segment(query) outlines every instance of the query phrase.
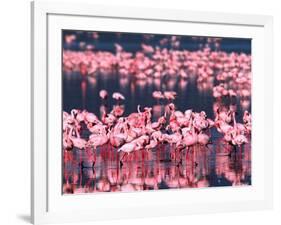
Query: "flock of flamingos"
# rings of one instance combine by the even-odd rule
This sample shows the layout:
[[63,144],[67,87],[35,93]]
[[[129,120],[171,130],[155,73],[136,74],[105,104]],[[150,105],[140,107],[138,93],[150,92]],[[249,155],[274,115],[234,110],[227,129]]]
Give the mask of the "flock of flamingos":
[[[177,97],[177,93],[173,91],[154,91],[152,96],[146,96],[155,98],[155,101],[165,103],[165,112],[156,121],[152,121],[152,108],[139,106],[134,113],[127,115],[120,103],[127,98],[117,91],[109,97],[107,90],[100,90],[100,97],[105,104],[107,99],[111,97],[116,100],[116,104],[109,113],[104,109],[101,118],[92,113],[85,110],[74,109],[69,113],[63,111],[63,146],[67,151],[74,148],[82,149],[90,148],[95,149],[109,143],[119,152],[125,153],[119,162],[122,167],[124,156],[136,151],[151,150],[156,148],[158,144],[166,143],[174,147],[175,151],[181,152],[196,145],[209,145],[211,138],[209,130],[213,127],[222,134],[225,141],[234,148],[249,142],[251,132],[251,114],[244,110],[243,123],[236,123],[235,109],[224,110],[218,107],[215,111],[215,120],[209,119],[204,111],[194,112],[191,108],[183,112],[176,109],[173,100]],[[217,99],[227,98],[232,99],[240,98],[246,99],[251,97],[251,56],[246,54],[228,53],[217,51],[211,51],[210,47],[196,51],[163,49],[142,44],[142,50],[133,53],[124,51],[121,45],[115,44],[116,52],[112,53],[107,51],[63,51],[63,64],[64,70],[73,71],[79,71],[82,76],[93,76],[97,73],[109,73],[116,70],[122,76],[129,76],[133,79],[145,80],[149,77],[164,79],[168,77],[178,77],[184,80],[196,74],[197,82],[210,81],[218,83],[213,88],[213,97]],[[86,128],[90,134],[88,138],[82,138],[81,133]]]
[[[235,148],[235,146],[240,146],[248,142],[251,134],[251,116],[249,112],[245,111],[243,117],[243,123],[237,123],[235,117],[235,111],[222,111],[218,108],[216,112],[216,116],[215,120],[209,119],[204,111],[198,112],[194,112],[189,109],[183,112],[176,110],[174,103],[169,103],[166,107],[164,115],[159,117],[157,121],[152,121],[152,108],[146,106],[142,111],[139,106],[136,112],[124,117],[124,109],[120,106],[116,104],[110,113],[104,112],[100,120],[95,114],[83,110],[73,109],[70,114],[63,112],[63,146],[65,150],[71,150],[75,147],[82,150],[88,148],[95,150],[99,147],[109,143],[119,152],[125,153],[120,160],[120,166],[123,165],[122,159],[134,151],[149,150],[155,149],[157,145],[165,143],[174,146],[175,151],[180,151],[187,150],[196,145],[200,145],[207,146],[210,142],[210,129],[214,127],[222,134],[225,141]],[[176,92],[164,92],[163,94],[159,91],[154,91],[153,96],[157,98],[161,97],[169,99],[176,96]],[[112,97],[117,101],[126,100],[122,94],[115,92]],[[88,139],[81,138],[81,133],[83,128],[88,130],[90,134]],[[106,90],[100,90],[100,96],[104,101],[108,96]]]
[[[106,107],[102,108],[101,117],[84,109],[73,109],[69,112],[63,112],[63,148],[66,153],[75,149],[90,152],[93,169],[96,161],[95,153],[101,147],[110,146],[109,151],[113,151],[119,155],[119,165],[120,169],[132,153],[140,152],[159,151],[159,145],[170,145],[170,154],[176,154],[175,161],[177,167],[183,166],[182,159],[182,153],[190,151],[196,151],[197,147],[203,146],[208,152],[208,146],[213,142],[211,129],[215,129],[229,147],[226,154],[230,156],[245,144],[251,141],[251,113],[244,109],[241,123],[237,122],[236,107],[221,107],[221,103],[214,106],[214,118],[209,118],[204,111],[196,112],[189,108],[184,111],[179,111],[173,101],[177,98],[177,91],[161,90],[155,90],[149,98],[155,98],[155,103],[163,105],[164,109],[163,113],[156,118],[151,107],[139,105],[132,114],[127,115],[122,103],[127,99],[118,89],[111,96],[108,90],[102,89],[99,93],[102,104],[108,106],[108,98],[113,98],[116,103],[110,110]],[[227,53],[223,51],[214,51],[207,47],[194,51],[177,48],[180,42],[175,35],[169,40],[174,49],[155,47],[145,44],[141,44],[141,49],[133,53],[125,51],[121,45],[115,43],[115,52],[103,51],[94,51],[92,46],[84,46],[84,51],[77,51],[63,50],[63,70],[71,72],[78,72],[84,77],[94,77],[97,73],[104,74],[118,73],[120,77],[126,77],[133,80],[146,82],[150,79],[159,79],[164,82],[172,77],[181,80],[195,79],[198,84],[211,84],[213,96],[216,102],[246,100],[250,102],[251,94],[251,56],[243,53]],[[75,37],[69,35],[67,41],[71,42]],[[81,167],[89,166],[81,163]]]

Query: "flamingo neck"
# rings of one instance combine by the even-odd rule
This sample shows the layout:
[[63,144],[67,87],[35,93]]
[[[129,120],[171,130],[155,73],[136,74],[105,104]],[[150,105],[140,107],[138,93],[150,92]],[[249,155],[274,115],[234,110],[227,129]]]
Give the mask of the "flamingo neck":
[[236,129],[237,125],[235,116],[235,112],[233,112],[233,118],[234,126]]

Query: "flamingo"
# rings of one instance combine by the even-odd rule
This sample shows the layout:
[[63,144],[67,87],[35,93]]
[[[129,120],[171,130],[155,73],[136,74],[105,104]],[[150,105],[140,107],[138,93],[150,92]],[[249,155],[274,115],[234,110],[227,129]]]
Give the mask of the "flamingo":
[[251,128],[252,124],[251,119],[251,114],[246,110],[244,113],[243,117],[243,121],[245,125],[244,125],[248,134],[251,133]]
[[198,140],[198,136],[195,132],[195,130],[193,126],[191,129],[191,133],[190,131],[185,134],[187,135],[183,137],[183,143],[187,146],[192,146],[197,144]]
[[69,136],[68,134],[64,132],[63,135],[63,148],[66,150],[72,150],[74,145],[73,144],[73,143],[69,137]]
[[248,140],[245,135],[241,134],[234,133],[234,135],[232,132],[232,138],[231,143],[234,145],[240,146],[246,143],[248,143]]
[[106,131],[106,126],[104,125],[94,125],[91,130],[92,134],[89,137],[89,139],[87,145],[93,147],[95,149],[99,146],[101,146],[107,143],[109,139],[109,135]]
[[159,101],[160,100],[164,98],[164,96],[161,91],[153,91],[152,96],[154,98],[157,100],[158,103]]
[[164,97],[169,101],[171,101],[175,100],[177,93],[173,91],[165,91],[164,93]]
[[125,98],[122,94],[118,92],[114,92],[112,95],[112,98],[118,101],[119,102],[121,100],[125,100]]
[[87,145],[87,141],[82,138],[75,137],[71,136],[69,136],[69,138],[72,142],[74,147],[81,149],[85,149],[85,148]]
[[109,136],[109,138],[111,145],[117,148],[118,148],[123,145],[126,141],[127,137],[127,134],[116,130],[113,127],[113,131],[110,131]]
[[152,139],[149,139],[149,145],[148,143],[145,147],[146,150],[155,149],[153,148],[157,147],[158,143],[158,139],[157,141],[156,137],[152,137]]
[[198,134],[198,143],[205,146],[209,143],[209,141],[210,137],[206,134],[201,132]]
[[91,134],[90,136],[87,144],[92,147],[96,150],[97,148],[98,147],[106,144],[109,140],[108,135],[107,136],[104,132],[104,134]]
[[108,95],[108,92],[107,91],[103,89],[103,91],[102,89],[99,93],[100,98],[103,100],[107,99]]
[[121,146],[118,150],[118,152],[122,152],[121,151],[125,153],[120,160],[120,166],[122,169],[123,163],[122,161],[125,155],[128,155],[133,152],[136,148],[140,147],[138,142],[131,142],[127,143]]

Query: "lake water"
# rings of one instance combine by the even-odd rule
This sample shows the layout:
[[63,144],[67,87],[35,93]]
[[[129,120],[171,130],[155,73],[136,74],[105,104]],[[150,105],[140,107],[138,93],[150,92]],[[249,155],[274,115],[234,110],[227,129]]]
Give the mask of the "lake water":
[[[212,143],[206,147],[196,147],[182,152],[181,156],[174,154],[173,147],[162,145],[151,151],[141,151],[132,153],[125,161],[121,169],[119,165],[120,156],[113,147],[108,145],[99,148],[94,155],[92,151],[82,151],[78,149],[63,152],[64,161],[63,166],[64,170],[63,179],[63,193],[82,193],[128,191],[151,190],[177,188],[206,187],[241,185],[251,185],[251,143],[236,149],[231,156],[227,155],[229,146],[222,141],[222,137],[213,127],[211,131]],[[220,102],[216,102],[212,95],[212,89],[208,88],[208,84],[198,84],[195,79],[182,80],[177,78],[168,80],[150,79],[143,81],[135,80],[129,77],[123,78],[116,72],[105,74],[98,73],[94,76],[83,76],[77,72],[66,72],[62,73],[63,89],[63,110],[69,112],[73,109],[85,109],[99,116],[104,103],[99,96],[99,91],[103,89],[107,90],[110,96],[116,91],[121,92],[127,99],[122,103],[125,108],[125,116],[136,111],[139,104],[142,108],[147,106],[153,108],[154,120],[164,113],[164,104],[158,102],[152,98],[152,92],[156,90],[177,91],[177,96],[174,102],[178,110],[192,109],[197,112],[204,110],[209,118],[214,119],[214,113],[213,109],[215,104],[222,104],[226,106],[233,105],[237,106],[237,120],[241,123],[244,110],[251,111],[251,103],[243,104],[239,98],[230,101],[225,99]],[[126,51],[136,52],[139,48],[139,43],[145,41],[137,35],[126,36],[122,33],[122,37],[105,33],[101,34],[99,40],[93,40],[88,33],[81,32],[76,41],[70,45],[64,43],[64,49],[79,51],[79,41],[94,44],[96,50],[103,50],[114,52],[114,44],[117,39]],[[227,52],[244,52],[248,54],[252,51],[250,40],[244,39],[222,39],[220,49]],[[197,41],[193,42],[188,41],[180,47],[190,50],[197,50],[202,43]],[[110,110],[116,102],[110,97],[106,103],[106,107]],[[71,31],[65,31],[64,35],[74,33]],[[177,164],[181,157],[182,165]],[[96,162],[92,169],[92,161]],[[189,37],[184,37],[187,41]]]

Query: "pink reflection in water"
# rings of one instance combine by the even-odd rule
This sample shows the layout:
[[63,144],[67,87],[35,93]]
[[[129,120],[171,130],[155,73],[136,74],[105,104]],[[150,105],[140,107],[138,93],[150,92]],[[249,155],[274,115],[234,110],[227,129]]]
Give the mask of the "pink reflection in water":
[[[176,158],[180,156],[171,154],[172,149],[167,146],[163,145],[152,151],[142,151],[134,152],[124,160],[124,165],[120,169],[119,160],[119,156],[113,148],[109,146],[105,146],[95,153],[91,151],[88,154],[81,150],[69,151],[64,151],[64,176],[63,193],[70,193],[74,194],[83,193],[108,192],[127,192],[145,190],[172,189],[177,188],[196,188],[218,186],[250,185],[251,165],[250,146],[248,145],[237,149],[235,155],[230,156],[225,153],[224,147],[219,140],[217,144],[213,144],[208,148],[200,146],[195,146],[190,150],[183,153],[182,157],[183,161],[181,165],[176,164]],[[94,166],[92,168],[93,158],[93,154],[96,157]],[[83,161],[83,166],[80,165]]]

